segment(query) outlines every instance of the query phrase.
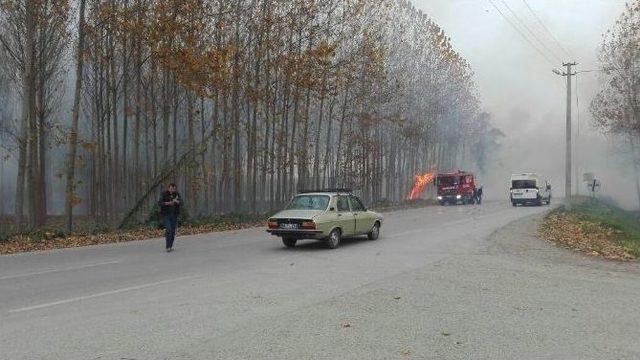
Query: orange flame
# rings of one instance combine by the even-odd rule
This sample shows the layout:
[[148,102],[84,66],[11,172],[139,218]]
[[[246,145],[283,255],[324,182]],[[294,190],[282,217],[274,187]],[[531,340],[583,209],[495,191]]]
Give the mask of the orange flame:
[[421,175],[416,175],[413,187],[409,195],[408,196],[408,200],[415,200],[419,198],[422,194],[429,183],[433,182],[435,178],[435,172],[428,172]]

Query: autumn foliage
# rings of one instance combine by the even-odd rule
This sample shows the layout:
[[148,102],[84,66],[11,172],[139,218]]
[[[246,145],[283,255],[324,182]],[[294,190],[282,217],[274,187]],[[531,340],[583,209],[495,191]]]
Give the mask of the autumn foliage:
[[[278,208],[300,188],[335,186],[353,186],[367,203],[403,200],[413,188],[413,175],[428,167],[456,168],[460,159],[474,159],[472,143],[488,133],[469,64],[454,48],[444,30],[408,2],[397,0],[229,0],[107,1],[87,0],[81,93],[76,175],[67,195],[77,214],[88,214],[106,227],[144,220],[164,182],[177,182],[191,213],[197,217],[234,211],[245,212],[267,211]],[[13,20],[18,32],[0,28],[3,38],[16,40],[0,51],[1,57],[11,57],[7,49],[19,49],[25,24],[21,23],[21,11],[30,0],[5,2],[0,20]],[[18,203],[37,189],[46,199],[48,188],[29,183],[29,176],[18,178]],[[20,134],[19,123],[11,125],[15,144],[23,144],[30,134]],[[52,158],[53,165],[43,168],[43,178],[53,178],[47,169],[64,169],[63,162]],[[52,64],[68,66],[64,57],[50,57]],[[61,102],[50,101],[58,113],[68,113]],[[7,67],[8,72],[21,74],[19,64]],[[75,26],[65,25],[69,32],[67,39],[74,39]],[[39,128],[45,142],[52,138],[45,128]],[[22,85],[25,79],[16,76],[13,84]],[[42,120],[53,122],[54,110]],[[56,52],[71,50],[70,42]],[[65,11],[65,20],[73,12],[74,6]]]

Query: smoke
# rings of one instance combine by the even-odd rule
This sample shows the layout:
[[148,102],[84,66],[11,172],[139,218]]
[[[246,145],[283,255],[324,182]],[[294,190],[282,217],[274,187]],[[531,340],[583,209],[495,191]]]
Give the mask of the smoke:
[[[473,68],[485,111],[491,114],[492,124],[504,132],[501,150],[487,161],[486,170],[479,180],[484,187],[487,198],[508,200],[509,178],[513,172],[536,172],[551,180],[555,197],[564,196],[565,170],[565,133],[566,79],[552,73],[553,67],[561,67],[563,61],[578,61],[577,70],[590,70],[598,67],[597,56],[602,34],[613,25],[624,8],[624,2],[568,0],[562,1],[538,1],[530,3],[555,37],[574,57],[569,60],[537,24],[520,1],[506,0],[509,5],[545,43],[557,55],[549,61],[536,52],[496,11],[487,1],[414,0],[415,5],[435,19],[451,36],[453,45],[470,63]],[[627,208],[638,206],[633,177],[629,164],[624,162],[616,143],[621,140],[608,138],[594,129],[588,107],[599,86],[598,72],[582,73],[574,78],[572,102],[573,108],[574,168],[572,172],[574,192],[586,193],[587,189],[582,180],[582,173],[593,172],[602,183],[601,193],[613,198]]]

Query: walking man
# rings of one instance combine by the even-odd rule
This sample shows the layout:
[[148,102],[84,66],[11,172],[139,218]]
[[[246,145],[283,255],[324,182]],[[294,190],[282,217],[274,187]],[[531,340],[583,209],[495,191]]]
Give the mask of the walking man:
[[178,194],[176,184],[170,183],[167,187],[166,191],[162,192],[159,202],[160,210],[160,215],[162,216],[165,228],[166,249],[167,253],[173,251],[173,245],[177,224],[177,219],[181,203],[181,199],[179,193]]
[[476,202],[477,204],[481,204],[482,200],[483,191],[483,187],[482,186],[476,189]]

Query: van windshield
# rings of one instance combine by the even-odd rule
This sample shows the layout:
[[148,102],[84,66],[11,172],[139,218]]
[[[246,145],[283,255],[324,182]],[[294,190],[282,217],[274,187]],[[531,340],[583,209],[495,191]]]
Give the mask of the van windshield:
[[515,189],[528,189],[537,188],[536,181],[537,180],[513,180],[512,183],[512,188]]

